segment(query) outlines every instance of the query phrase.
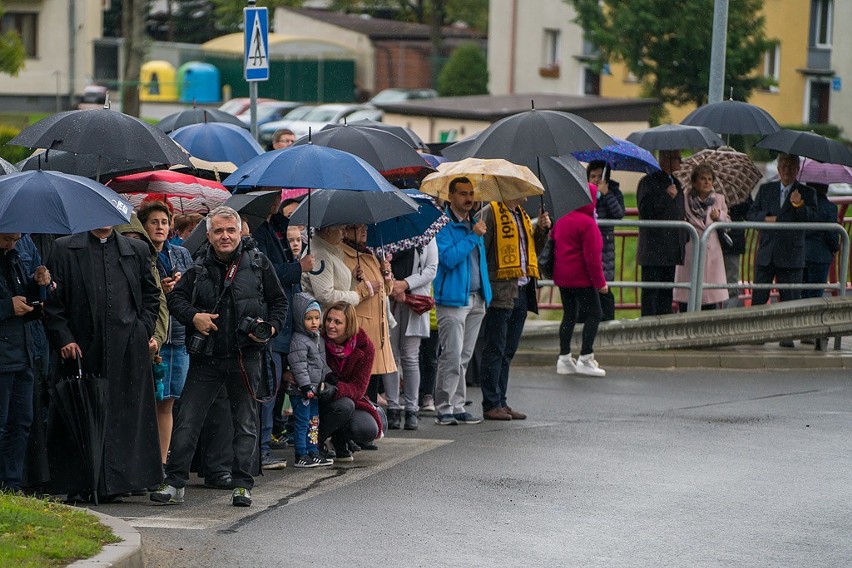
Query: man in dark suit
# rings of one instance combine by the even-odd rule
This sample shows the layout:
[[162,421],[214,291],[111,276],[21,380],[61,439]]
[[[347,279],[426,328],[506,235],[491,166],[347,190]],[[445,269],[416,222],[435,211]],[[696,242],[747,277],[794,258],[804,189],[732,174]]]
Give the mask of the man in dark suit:
[[[747,215],[748,221],[761,222],[813,222],[816,218],[817,205],[815,190],[796,181],[800,165],[800,158],[794,155],[780,154],[778,160],[779,182],[772,182],[761,185],[756,198]],[[805,262],[805,231],[779,231],[769,230],[760,232],[758,247],[755,258],[755,283],[772,283],[773,279],[778,283],[801,283]],[[768,301],[769,290],[754,290],[752,297],[752,305],[762,305]],[[801,290],[788,290],[779,291],[781,301],[795,300],[801,298]]]
[[[685,213],[683,190],[679,180],[672,174],[681,166],[680,150],[659,152],[660,171],[647,175],[640,180],[637,191],[637,203],[640,220],[650,220],[683,221]],[[640,228],[637,249],[637,262],[642,268],[642,282],[673,282],[675,277],[675,267],[683,262],[686,238],[686,234],[682,229],[660,228]],[[641,316],[672,314],[672,288],[643,288],[641,296]]]

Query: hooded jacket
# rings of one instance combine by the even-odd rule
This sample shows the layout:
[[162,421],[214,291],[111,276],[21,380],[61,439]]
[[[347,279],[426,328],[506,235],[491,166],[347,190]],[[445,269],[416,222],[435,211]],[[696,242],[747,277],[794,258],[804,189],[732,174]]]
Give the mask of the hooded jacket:
[[[318,332],[314,333],[305,330],[304,319],[310,305],[316,302],[309,294],[300,292],[294,295],[291,307],[292,319],[292,333],[288,356],[288,361],[298,387],[310,386],[318,386],[330,371],[326,361],[326,354],[324,341]],[[290,388],[288,394],[302,396],[301,390]]]
[[589,288],[600,289],[606,285],[602,264],[602,238],[595,219],[596,196],[597,192],[596,187],[590,184],[591,203],[565,215],[556,222],[551,235],[555,243],[553,281],[557,286],[568,288]]

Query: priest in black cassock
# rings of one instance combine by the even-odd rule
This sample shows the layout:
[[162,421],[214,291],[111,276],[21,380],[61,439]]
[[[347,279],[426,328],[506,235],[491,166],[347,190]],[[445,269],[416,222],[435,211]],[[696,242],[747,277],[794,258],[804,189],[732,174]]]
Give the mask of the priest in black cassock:
[[57,287],[46,307],[46,325],[52,349],[59,352],[63,364],[53,368],[76,368],[75,358],[80,356],[84,373],[105,377],[108,382],[105,444],[99,488],[91,488],[91,483],[61,420],[52,420],[48,439],[53,493],[89,495],[96,489],[98,496],[110,497],[160,483],[162,475],[150,354],[152,336],[159,307],[159,288],[150,269],[150,251],[145,243],[122,236],[108,227],[60,238],[55,242],[48,264]]

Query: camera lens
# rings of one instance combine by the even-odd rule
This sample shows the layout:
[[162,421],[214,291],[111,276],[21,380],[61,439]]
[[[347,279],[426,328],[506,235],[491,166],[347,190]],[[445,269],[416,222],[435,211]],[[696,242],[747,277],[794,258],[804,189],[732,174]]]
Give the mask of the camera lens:
[[252,332],[254,336],[263,341],[266,341],[272,337],[272,326],[268,322],[262,321],[256,321]]

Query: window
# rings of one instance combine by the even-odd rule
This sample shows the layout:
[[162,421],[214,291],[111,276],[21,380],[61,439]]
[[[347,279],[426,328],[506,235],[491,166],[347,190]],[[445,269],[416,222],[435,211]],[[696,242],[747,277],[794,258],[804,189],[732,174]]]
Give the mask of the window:
[[24,13],[6,12],[0,21],[0,32],[15,31],[21,39],[24,45],[27,57],[32,58],[37,56],[37,13]]
[[593,95],[600,96],[600,74],[595,72],[587,66],[584,66],[583,87],[583,91],[585,95]]
[[764,55],[764,76],[772,81],[772,83],[768,88],[769,91],[774,92],[778,92],[778,85],[780,78],[780,45],[776,45],[776,46],[767,50]]
[[813,40],[816,47],[830,47],[832,42],[833,0],[813,0],[814,33]]
[[561,31],[554,29],[544,29],[544,42],[543,65],[546,67],[555,67],[559,65],[560,61],[560,41]]

